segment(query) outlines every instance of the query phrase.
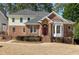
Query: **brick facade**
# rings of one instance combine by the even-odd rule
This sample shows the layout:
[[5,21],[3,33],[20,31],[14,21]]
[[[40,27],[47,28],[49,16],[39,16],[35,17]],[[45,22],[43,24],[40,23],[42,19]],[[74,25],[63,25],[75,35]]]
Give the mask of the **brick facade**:
[[64,24],[64,37],[72,37],[73,35],[73,25],[69,24]]
[[[26,29],[24,33],[23,28],[25,28],[25,26],[13,26],[9,26],[8,31],[8,35],[11,36],[15,37],[16,36],[25,36],[26,34]],[[13,27],[15,28],[15,32],[13,32]]]
[[[26,25],[28,26],[9,26],[8,31],[8,35],[11,36],[15,37],[16,36],[34,36],[32,35],[36,36],[39,36],[39,25],[35,25],[36,31],[37,32],[30,32],[30,25]],[[15,28],[15,32],[13,32],[13,28]],[[24,28],[25,28],[25,29],[24,30]]]
[[[9,27],[8,32],[9,36],[14,36],[12,37],[21,36],[41,36],[42,38],[42,42],[52,42],[50,41],[54,38],[52,38],[53,34],[52,35],[53,27],[52,29],[53,23],[48,23],[51,21],[49,21],[45,19],[45,21],[44,19],[40,25],[33,25],[19,26],[9,26],[8,29]],[[69,24],[64,24],[64,37],[72,37],[73,35],[72,34],[74,33],[69,31],[73,29],[73,25]],[[47,36],[43,36],[42,31],[42,26],[43,24],[47,24],[48,26],[48,35]],[[30,32],[30,26],[35,26],[36,30],[36,32]],[[15,27],[15,32],[13,32],[13,27]],[[25,33],[23,29],[25,28]],[[69,28],[70,28],[70,29],[69,30]]]

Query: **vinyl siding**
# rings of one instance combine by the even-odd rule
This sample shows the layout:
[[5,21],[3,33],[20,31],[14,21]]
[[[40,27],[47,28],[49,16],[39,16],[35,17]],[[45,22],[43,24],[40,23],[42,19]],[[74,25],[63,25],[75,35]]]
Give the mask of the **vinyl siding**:
[[2,24],[6,24],[6,28],[7,27],[8,21],[6,17],[0,12],[0,32],[3,31],[2,26]]
[[[23,17],[23,22],[20,22],[20,18],[15,18],[15,22],[12,22],[12,18],[9,18],[8,23],[8,25],[12,26],[11,25],[21,26],[25,26],[25,23],[28,22],[28,17],[24,18]],[[30,17],[30,19],[34,19],[32,18]],[[21,16],[21,18],[22,18],[22,17]]]

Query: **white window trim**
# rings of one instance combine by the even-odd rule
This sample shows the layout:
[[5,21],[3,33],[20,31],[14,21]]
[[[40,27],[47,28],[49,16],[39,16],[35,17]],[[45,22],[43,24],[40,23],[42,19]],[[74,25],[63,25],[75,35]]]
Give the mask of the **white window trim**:
[[[55,33],[53,33],[53,36],[56,37],[63,37],[63,24],[59,23],[56,23],[54,24],[55,28]],[[60,26],[60,33],[57,33],[57,26]]]

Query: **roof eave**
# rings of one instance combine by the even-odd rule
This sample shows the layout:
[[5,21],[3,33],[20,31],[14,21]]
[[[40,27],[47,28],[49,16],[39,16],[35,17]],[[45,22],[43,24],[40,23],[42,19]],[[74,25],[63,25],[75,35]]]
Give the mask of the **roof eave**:
[[24,23],[27,25],[39,25],[39,23]]
[[75,22],[64,22],[64,24],[75,24]]

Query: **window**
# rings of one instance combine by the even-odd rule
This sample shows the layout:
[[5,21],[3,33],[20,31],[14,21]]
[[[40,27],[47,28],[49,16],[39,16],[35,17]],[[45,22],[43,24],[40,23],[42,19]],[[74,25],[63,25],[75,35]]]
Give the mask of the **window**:
[[20,18],[20,22],[22,23],[23,22],[23,18]]
[[28,16],[28,21],[30,21],[30,18]]
[[15,27],[13,27],[13,32],[15,32]]
[[36,32],[36,27],[34,26],[30,26],[30,32]]
[[36,32],[36,27],[34,27],[34,32]]
[[56,27],[54,29],[55,33],[53,33],[53,36],[56,37],[63,37],[63,24],[57,23],[53,25]]
[[25,28],[23,28],[23,32],[25,32]]
[[30,32],[33,32],[33,29],[31,25],[30,28]]
[[12,22],[15,22],[15,18],[12,18]]
[[56,31],[57,29],[57,33],[60,33],[60,26],[58,24]]

